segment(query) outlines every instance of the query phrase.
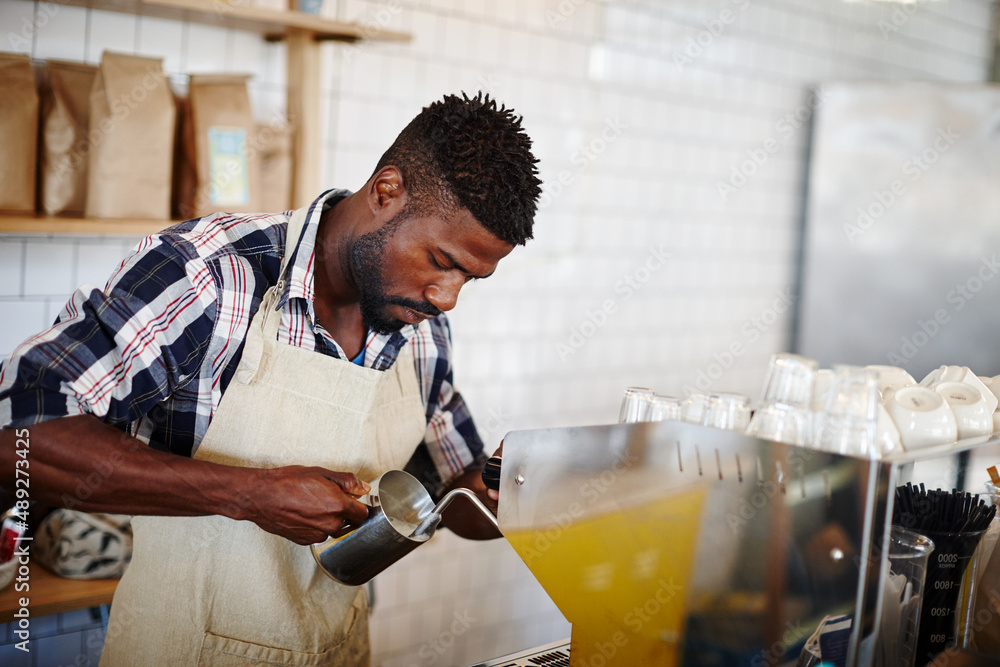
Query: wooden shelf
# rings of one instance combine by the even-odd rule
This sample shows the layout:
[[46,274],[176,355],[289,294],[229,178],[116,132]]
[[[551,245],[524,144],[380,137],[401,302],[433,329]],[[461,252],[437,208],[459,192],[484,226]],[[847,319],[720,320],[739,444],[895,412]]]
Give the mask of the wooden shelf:
[[363,40],[408,41],[412,38],[409,34],[383,29],[376,24],[368,25],[342,22],[296,11],[283,11],[250,5],[248,0],[144,0],[62,0],[62,4],[182,21],[187,21],[260,33],[271,39],[282,39],[292,32],[304,32],[316,40],[330,40],[352,42]]
[[29,591],[15,591],[15,582],[9,585],[0,592],[0,624],[14,620],[14,613],[20,609],[19,599],[23,597],[28,598],[30,618],[102,605],[110,603],[119,580],[115,579],[81,580],[61,578],[37,563],[31,563],[28,578]]
[[[288,84],[286,114],[295,127],[293,152],[292,205],[297,208],[308,205],[322,190],[319,180],[320,151],[322,140],[320,42],[326,40],[345,42],[372,40],[404,42],[412,39],[409,34],[384,29],[375,23],[363,25],[336,21],[300,12],[253,6],[250,0],[60,0],[61,4],[181,21],[186,21],[259,33],[269,40],[286,39],[288,46],[286,70]],[[147,220],[107,220],[0,214],[0,234],[48,234],[88,236],[144,237],[173,225],[173,221]]]
[[0,233],[13,234],[51,234],[85,236],[99,235],[103,236],[144,237],[162,230],[180,222],[167,220],[113,219],[97,219],[0,215]]

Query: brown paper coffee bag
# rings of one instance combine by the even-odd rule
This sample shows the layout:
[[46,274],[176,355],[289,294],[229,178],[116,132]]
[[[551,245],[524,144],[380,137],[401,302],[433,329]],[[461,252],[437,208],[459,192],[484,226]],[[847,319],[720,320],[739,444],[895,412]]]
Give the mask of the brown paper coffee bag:
[[49,216],[63,213],[83,215],[86,195],[88,157],[89,147],[87,137],[89,124],[90,94],[98,69],[90,65],[57,61],[47,61],[47,83],[42,92],[41,193],[42,208]]
[[33,213],[35,209],[39,99],[30,57],[24,54],[0,53],[0,90],[4,99],[0,103],[0,211],[12,213]]
[[89,128],[90,152],[86,207],[87,217],[112,218],[168,219],[170,211],[170,193],[176,109],[172,92],[162,70],[161,59],[132,56],[105,52],[90,96],[91,106]]
[[258,171],[260,182],[256,190],[259,198],[260,210],[264,212],[278,212],[288,210],[291,206],[293,158],[293,139],[292,128],[287,125],[258,125],[256,131],[256,136],[251,149],[251,158],[259,163]]
[[183,217],[196,217],[215,212],[256,212],[261,209],[254,186],[259,183],[258,160],[250,160],[250,142],[254,137],[255,127],[246,84],[249,77],[244,75],[206,75],[191,75],[184,124],[186,161],[195,174],[195,186],[192,193],[181,196],[180,208]]

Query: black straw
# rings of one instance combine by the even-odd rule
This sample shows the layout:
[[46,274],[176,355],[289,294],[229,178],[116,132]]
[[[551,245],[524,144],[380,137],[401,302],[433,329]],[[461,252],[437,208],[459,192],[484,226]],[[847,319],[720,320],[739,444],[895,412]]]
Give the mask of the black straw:
[[918,488],[908,483],[896,488],[893,516],[893,523],[901,526],[919,531],[962,533],[983,531],[987,528],[997,513],[997,507],[982,500],[978,494],[960,493],[956,488],[949,492],[940,489],[927,491],[922,482]]

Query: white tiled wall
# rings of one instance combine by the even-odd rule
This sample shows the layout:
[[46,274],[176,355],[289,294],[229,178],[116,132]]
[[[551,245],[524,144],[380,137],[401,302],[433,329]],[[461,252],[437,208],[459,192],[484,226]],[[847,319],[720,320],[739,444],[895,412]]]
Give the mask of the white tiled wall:
[[[984,81],[991,51],[989,28],[994,3],[983,0],[926,1],[915,4],[802,0],[605,0],[381,0],[328,0],[327,14],[349,20],[374,21],[414,34],[409,44],[326,45],[322,88],[326,129],[322,168],[323,184],[356,189],[365,181],[382,151],[420,107],[447,92],[487,90],[523,114],[547,187],[533,242],[513,253],[490,280],[470,285],[453,317],[458,384],[468,398],[490,448],[510,429],[612,421],[623,387],[639,383],[672,394],[699,383],[755,395],[769,354],[786,348],[789,322],[785,303],[793,292],[811,99],[808,91],[817,82],[843,79]],[[380,578],[373,630],[376,662],[387,667],[465,664],[565,636],[569,628],[505,543],[469,543],[441,534]],[[255,113],[263,120],[283,110],[284,48],[236,31],[15,0],[0,2],[0,25],[9,31],[1,49],[96,62],[105,47],[160,56],[180,87],[185,72],[223,69],[252,72]],[[53,317],[71,284],[105,274],[131,241],[1,238],[0,254],[0,354]],[[724,200],[719,189],[736,169],[752,174]],[[606,317],[597,313],[609,300],[615,312]],[[743,354],[729,356],[733,343],[742,345]],[[760,160],[764,144],[777,148]]]

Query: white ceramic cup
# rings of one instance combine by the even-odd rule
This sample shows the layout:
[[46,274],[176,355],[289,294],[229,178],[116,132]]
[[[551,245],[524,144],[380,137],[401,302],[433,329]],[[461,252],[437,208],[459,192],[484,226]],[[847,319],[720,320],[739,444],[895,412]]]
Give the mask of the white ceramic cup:
[[995,397],[997,397],[1000,402],[1000,376],[989,377],[979,376],[979,379]]
[[876,441],[878,450],[878,455],[883,456],[899,452],[904,451],[899,430],[887,411],[884,405],[880,404],[878,408]]
[[883,365],[867,365],[867,369],[876,371],[878,374],[878,383],[880,395],[884,398],[886,394],[887,390],[910,386],[914,386],[917,384],[913,377],[905,370],[899,367]]
[[900,434],[901,443],[907,451],[957,441],[957,426],[954,414],[942,396],[935,391],[926,387],[915,386],[891,390],[884,404],[887,412],[895,424]]
[[933,388],[939,384],[947,382],[961,382],[971,385],[981,393],[986,401],[991,413],[997,410],[1000,401],[986,385],[968,367],[960,366],[941,366],[928,374],[919,384],[919,386]]
[[935,385],[934,390],[945,399],[955,416],[959,439],[988,435],[993,431],[993,414],[982,392],[975,387],[963,382],[943,382]]

